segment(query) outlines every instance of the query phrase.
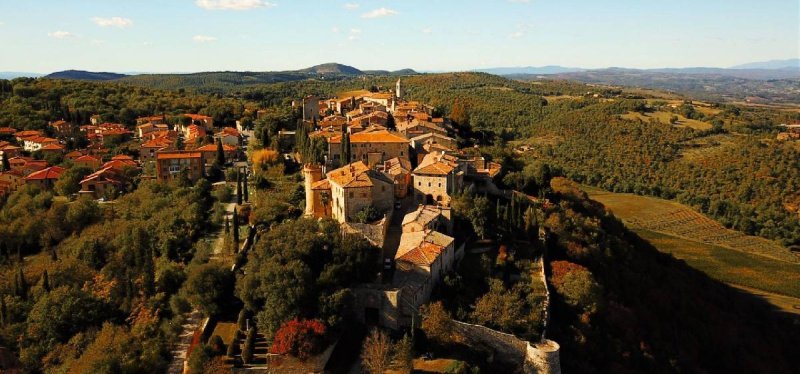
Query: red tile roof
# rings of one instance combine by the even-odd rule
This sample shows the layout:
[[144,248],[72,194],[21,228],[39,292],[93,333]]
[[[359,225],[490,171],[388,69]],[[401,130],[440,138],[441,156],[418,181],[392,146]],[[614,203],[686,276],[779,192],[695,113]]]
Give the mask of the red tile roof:
[[57,166],[52,166],[36,172],[32,173],[25,178],[26,181],[31,180],[37,180],[58,179],[65,169]]

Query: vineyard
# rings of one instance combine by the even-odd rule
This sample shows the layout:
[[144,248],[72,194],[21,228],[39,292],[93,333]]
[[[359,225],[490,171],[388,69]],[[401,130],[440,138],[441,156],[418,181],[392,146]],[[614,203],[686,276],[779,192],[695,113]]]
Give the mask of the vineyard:
[[719,223],[681,204],[660,199],[628,194],[611,193],[597,189],[585,187],[591,198],[602,203],[618,217],[624,220],[629,227],[636,229],[642,229],[729,249],[766,257],[777,260],[791,263],[800,264],[800,256],[791,252],[786,248],[773,241],[758,237],[746,235],[738,231],[727,229]]

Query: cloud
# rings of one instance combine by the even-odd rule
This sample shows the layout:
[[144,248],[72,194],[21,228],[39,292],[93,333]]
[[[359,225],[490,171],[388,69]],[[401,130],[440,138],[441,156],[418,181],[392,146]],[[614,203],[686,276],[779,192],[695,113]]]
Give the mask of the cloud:
[[357,3],[345,3],[343,7],[349,10],[353,10],[359,8],[360,5]]
[[217,39],[216,37],[203,35],[194,35],[192,39],[193,41],[201,43],[212,42],[216,41]]
[[341,30],[337,27],[335,26],[331,28],[331,32],[336,33],[337,33]]
[[3,26],[5,23],[1,21],[0,22],[0,26]]
[[362,14],[361,18],[376,18],[390,16],[399,14],[398,13],[398,12],[392,9],[387,9],[389,8],[382,7],[363,14]]
[[509,35],[510,38],[519,38],[525,35],[525,33],[524,32],[520,30],[521,31],[517,31],[510,34]]
[[422,33],[427,34],[431,34],[433,30],[432,29],[431,27],[426,27],[421,30]]
[[209,10],[247,10],[259,8],[270,8],[276,6],[277,4],[262,0],[196,0],[195,4],[199,7]]
[[349,31],[349,33],[348,40],[353,41],[358,40],[359,38],[360,33],[361,35],[362,30],[357,28],[351,28]]
[[100,17],[93,17],[92,21],[99,26],[104,27],[112,27],[125,28],[129,27],[133,25],[133,21],[127,18],[119,17],[104,18]]
[[56,32],[52,32],[48,33],[48,36],[58,39],[63,39],[75,37],[76,36],[72,33],[67,31],[54,31]]

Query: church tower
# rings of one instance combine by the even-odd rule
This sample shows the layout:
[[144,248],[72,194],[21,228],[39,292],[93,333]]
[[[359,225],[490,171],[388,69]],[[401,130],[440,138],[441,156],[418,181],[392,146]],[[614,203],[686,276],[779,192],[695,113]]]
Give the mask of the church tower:
[[395,94],[396,100],[398,100],[403,99],[404,93],[403,89],[401,85],[401,81],[399,77],[396,83],[396,90]]

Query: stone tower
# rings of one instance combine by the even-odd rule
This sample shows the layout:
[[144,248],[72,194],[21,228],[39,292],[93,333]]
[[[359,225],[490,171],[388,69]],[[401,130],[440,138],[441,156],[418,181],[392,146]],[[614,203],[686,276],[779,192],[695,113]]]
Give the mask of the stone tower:
[[399,77],[396,83],[395,96],[397,101],[398,100],[403,99],[404,93],[404,91],[402,87],[400,78]]
[[315,207],[317,203],[315,195],[312,189],[312,185],[322,179],[322,168],[320,165],[312,164],[305,164],[303,168],[304,184],[305,188],[306,204],[305,215],[309,216],[313,216],[315,211]]
[[546,339],[533,345],[527,343],[526,358],[524,364],[524,373],[561,374],[560,359],[559,353],[560,349],[559,344],[551,340]]
[[303,121],[312,121],[315,119],[319,119],[319,97],[312,95],[303,98]]

